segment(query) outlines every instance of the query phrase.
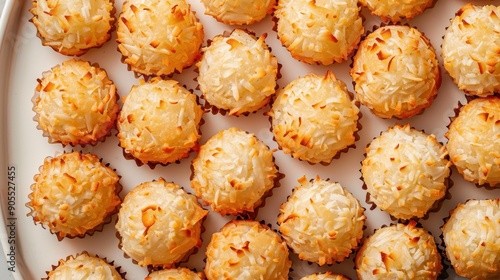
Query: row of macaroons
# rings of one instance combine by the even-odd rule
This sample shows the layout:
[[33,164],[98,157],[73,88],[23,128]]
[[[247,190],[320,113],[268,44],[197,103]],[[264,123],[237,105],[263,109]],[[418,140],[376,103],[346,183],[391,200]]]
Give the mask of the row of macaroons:
[[[170,267],[182,260],[193,248],[201,245],[202,224],[207,212],[198,203],[196,197],[187,193],[179,185],[161,180],[144,183],[132,189],[121,203],[119,196],[119,177],[112,169],[104,165],[96,155],[73,152],[46,159],[35,179],[28,205],[32,210],[30,214],[36,222],[48,228],[61,239],[65,237],[81,237],[101,230],[111,219],[112,214],[118,212],[116,227],[120,237],[120,248],[140,266]],[[256,230],[256,235],[240,236],[235,228],[213,235],[207,250],[207,267],[205,271],[209,278],[222,272],[217,269],[227,269],[239,275],[247,272],[266,273],[252,267],[258,265],[261,269],[264,264],[277,265],[275,260],[284,260],[283,256],[271,255],[281,252],[288,257],[287,245],[302,259],[322,265],[341,262],[357,249],[363,236],[364,210],[357,199],[339,184],[317,178],[309,181],[304,177],[299,180],[300,184],[280,207],[279,228],[282,237],[271,234],[281,242],[258,238],[262,230]],[[251,134],[232,128],[219,133],[201,147],[199,157],[193,160],[193,175],[191,185],[197,196],[217,213],[237,215],[255,211],[269,193],[279,176],[273,162],[271,151]],[[434,138],[404,126],[396,126],[375,139],[374,156],[368,152],[363,168],[372,165],[366,162],[386,154],[385,163],[397,162],[401,173],[400,178],[386,179],[402,183],[397,187],[385,186],[385,190],[376,189],[380,196],[397,202],[398,206],[383,209],[395,216],[402,216],[410,211],[425,213],[435,203],[435,198],[444,195],[445,183],[434,182],[430,184],[425,182],[444,179],[448,173],[449,164]],[[481,275],[498,276],[498,260],[500,256],[494,247],[500,235],[499,200],[472,200],[464,205],[459,205],[442,229],[448,257],[459,275]],[[383,264],[372,261],[409,261],[397,254],[408,254],[419,259],[419,263],[391,264],[397,270],[410,267],[408,271],[426,271],[437,276],[442,268],[440,262],[421,261],[421,250],[432,248],[432,252],[423,255],[433,260],[438,259],[435,243],[429,244],[431,237],[423,238],[419,235],[408,239],[391,236],[372,245],[367,240],[362,247],[387,246],[365,257],[364,253],[374,251],[362,248],[356,256],[358,274],[377,272],[379,276],[387,275],[377,269]],[[407,246],[418,246],[419,250],[400,251],[405,241]],[[419,181],[415,183],[405,182],[414,173]],[[282,271],[289,270],[289,261],[282,261]],[[400,230],[412,230],[416,226],[411,222]],[[283,250],[269,248],[270,244],[283,246]],[[233,227],[244,222],[238,221],[224,227]],[[258,255],[247,255],[259,247]],[[256,256],[266,256],[272,254],[260,262]],[[251,231],[246,228],[240,231],[248,235]],[[393,254],[387,248],[399,248]],[[487,252],[488,258],[482,260],[483,252]],[[430,151],[428,157],[421,149]],[[388,172],[376,171],[380,176]],[[471,253],[480,249],[481,254]],[[414,170],[410,174],[403,170]],[[396,273],[390,269],[385,273]],[[398,154],[389,149],[403,152]],[[387,194],[392,189],[392,197]],[[422,263],[431,267],[421,267]],[[238,265],[243,271],[236,270]]]

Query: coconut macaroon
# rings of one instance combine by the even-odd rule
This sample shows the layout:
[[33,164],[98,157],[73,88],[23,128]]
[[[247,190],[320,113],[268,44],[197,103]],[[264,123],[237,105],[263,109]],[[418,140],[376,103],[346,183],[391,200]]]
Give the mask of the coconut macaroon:
[[351,279],[343,275],[338,274],[334,274],[331,272],[326,272],[324,273],[318,273],[305,276],[299,279],[302,280],[349,280]]
[[217,0],[213,1],[209,0],[201,0],[205,7],[205,14],[210,15],[220,22],[231,25],[249,25],[260,21],[273,12],[274,7],[276,3],[276,0],[239,0],[235,1],[225,0]]
[[73,55],[78,56],[84,54],[91,48],[101,46],[110,39],[114,24],[115,19],[114,15],[115,9],[111,0],[87,0],[83,1],[69,0],[65,1],[43,0],[33,0],[30,11],[34,17],[30,19],[37,28],[37,34],[40,38],[44,46],[49,46],[56,51],[64,55],[72,56]]
[[93,279],[120,280],[124,279],[118,270],[114,266],[112,263],[108,263],[107,260],[94,255],[88,254],[86,251],[76,256],[68,256],[65,260],[61,259],[57,265],[47,272],[47,280],[61,280],[72,279],[76,280]]
[[123,107],[119,115],[117,123],[118,132],[117,136],[120,141],[120,145],[126,154],[131,156],[141,163],[151,165],[172,163],[187,157],[191,151],[197,147],[200,134],[199,128],[204,111],[197,102],[197,96],[189,91],[174,80],[163,80],[159,78],[154,78],[147,82],[141,80],[139,85],[132,87],[125,99]]
[[357,46],[364,32],[363,21],[359,13],[358,0],[334,1],[313,1],[291,0],[279,0],[274,14],[277,19],[276,29],[281,42],[288,50],[294,58],[305,63],[329,65],[335,62],[340,63],[348,58],[349,56]]
[[360,280],[369,279],[437,279],[442,270],[441,257],[437,249],[433,236],[424,229],[416,226],[416,222],[412,221],[406,225],[400,223],[376,230],[374,234],[365,240],[363,245],[358,252],[355,259],[355,264],[357,275]]
[[455,209],[451,211],[450,216],[442,228],[443,240],[446,246],[446,255],[450,261],[456,273],[460,276],[475,280],[484,279],[498,279],[500,276],[500,247],[500,202],[498,198],[493,200],[470,200],[463,204],[460,203]]
[[164,76],[177,72],[182,72],[184,68],[191,66],[198,57],[201,45],[204,39],[203,27],[185,0],[127,0],[124,4],[118,22],[117,35],[118,49],[123,57],[123,62],[127,64],[131,70],[138,74]]
[[445,135],[448,139],[447,146],[449,153],[451,162],[455,165],[460,174],[468,181],[481,185],[489,184],[492,187],[500,183],[500,97],[489,96],[491,97],[477,98],[462,106],[456,118],[453,118],[448,131]]
[[261,204],[264,198],[275,185],[275,180],[278,176],[278,170],[274,162],[273,153],[268,147],[253,134],[244,131],[235,127],[220,131],[201,146],[198,154],[192,163],[192,171],[191,186],[196,194],[206,205],[210,205],[212,210],[223,215],[237,215],[255,211]]
[[211,105],[229,112],[229,115],[240,115],[253,112],[263,107],[269,102],[271,95],[275,93],[278,70],[278,63],[276,58],[265,43],[266,33],[258,38],[242,29],[235,29],[228,35],[221,35],[215,36],[209,46],[203,48],[203,57],[197,64],[199,75],[197,79],[199,86],[205,100]]
[[284,88],[278,91],[274,102],[268,114],[271,118],[273,135],[279,146],[285,153],[290,154],[295,158],[313,163],[330,163],[335,155],[353,145],[356,140],[356,134],[358,130],[359,108],[352,99],[344,82],[337,79],[332,72],[327,72],[324,77],[312,73],[294,80]]
[[298,255],[300,259],[316,263],[320,265],[331,264],[345,260],[353,250],[358,249],[358,244],[363,236],[363,228],[366,217],[363,215],[364,211],[359,202],[353,195],[339,184],[318,178],[307,182],[305,176],[297,180],[300,184],[280,207],[280,214],[278,218],[279,229],[288,246]]
[[451,21],[450,26],[446,29],[442,44],[442,50],[441,54],[444,61],[444,66],[446,70],[460,89],[470,95],[485,96],[492,95],[500,92],[500,36],[497,35],[500,28],[500,6],[488,5],[481,6],[468,3],[459,10]]
[[33,99],[33,110],[35,114],[34,120],[38,122],[38,128],[42,130],[44,135],[48,137],[50,142],[59,142],[64,145],[94,145],[109,136],[115,124],[119,109],[118,101],[119,97],[114,84],[108,77],[106,71],[96,65],[92,65],[87,61],[71,59],[43,73],[42,78],[38,80]]
[[210,242],[207,247],[205,272],[207,279],[268,279],[287,280],[291,263],[288,249],[285,243],[278,234],[267,226],[252,220],[234,220],[227,223],[220,231],[213,234]]
[[413,217],[421,218],[431,209],[435,202],[443,198],[447,189],[447,181],[450,175],[450,169],[451,163],[448,159],[448,154],[445,147],[437,141],[434,135],[430,135],[412,128],[408,124],[403,126],[399,125],[390,128],[372,141],[366,149],[366,157],[362,162],[361,173],[371,200],[381,209],[398,219],[409,219]]
[[82,237],[86,234],[91,234],[96,230],[101,230],[100,226],[111,221],[111,214],[116,212],[117,207],[121,201],[117,194],[122,188],[118,185],[119,177],[112,169],[106,166],[94,154],[84,154],[76,152],[62,154],[53,158],[47,158],[34,177],[35,182],[31,186],[31,191],[27,205],[32,211],[28,214],[33,217],[35,223],[39,223],[44,227],[49,228],[51,232],[56,234],[59,240],[65,238]]
[[178,185],[161,179],[157,181],[145,182],[132,189],[126,196],[119,211],[116,226],[120,239],[120,248],[140,266],[145,266],[169,268],[181,261],[195,249],[201,246],[201,240],[202,222],[208,212],[199,205],[195,196],[188,194]]
[[430,7],[434,4],[435,0],[386,0],[382,1],[378,0],[358,0],[362,5],[370,9],[373,14],[378,16],[385,22],[389,22],[398,23],[405,19],[409,21],[416,16],[424,12],[425,9]]
[[192,271],[185,267],[176,267],[178,268],[173,268],[160,270],[151,272],[145,279],[146,280],[159,280],[170,279],[191,280],[202,280],[206,279],[203,273],[201,272],[197,273],[197,272]]
[[409,118],[421,112],[430,105],[437,95],[441,82],[441,77],[439,65],[435,51],[429,40],[419,31],[415,27],[390,25],[378,28],[363,39],[356,54],[353,58],[353,63],[350,73],[353,80],[357,99],[376,115],[382,118]]

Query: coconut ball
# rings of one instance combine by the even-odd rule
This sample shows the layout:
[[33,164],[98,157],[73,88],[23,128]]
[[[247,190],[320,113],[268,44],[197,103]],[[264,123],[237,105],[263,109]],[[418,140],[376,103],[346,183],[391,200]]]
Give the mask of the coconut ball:
[[363,245],[356,255],[355,264],[357,275],[360,280],[369,279],[437,279],[442,270],[441,257],[437,249],[433,236],[424,229],[416,226],[416,222],[412,221],[407,225],[401,223],[376,230],[374,234],[364,241]]
[[500,203],[499,199],[489,200],[476,200],[472,199],[463,204],[460,203],[455,209],[451,211],[450,216],[442,228],[443,238],[446,248],[446,254],[457,274],[461,276],[475,280],[484,279],[498,279],[500,276],[500,247]]
[[488,5],[481,6],[468,3],[459,10],[451,21],[450,26],[446,29],[442,44],[442,50],[441,54],[444,62],[444,66],[446,70],[460,89],[471,95],[484,96],[492,95],[500,92],[500,37],[498,33],[500,29],[500,6]]
[[326,272],[324,273],[318,273],[305,276],[299,279],[302,280],[349,280],[351,279],[343,275],[338,274],[334,274],[330,272]]
[[118,22],[117,36],[118,48],[123,57],[123,62],[127,64],[131,70],[137,74],[163,76],[178,72],[182,72],[184,68],[191,66],[198,57],[201,45],[204,39],[203,27],[185,0],[127,0],[124,4]]
[[295,158],[313,163],[330,163],[338,153],[354,144],[358,129],[359,109],[351,98],[345,83],[337,79],[332,72],[327,72],[325,76],[319,76],[312,73],[291,82],[284,88],[278,91],[271,109],[268,113],[271,118],[273,134],[279,146],[285,153],[290,154]]
[[274,7],[276,3],[276,0],[239,0],[235,1],[223,0],[201,0],[205,7],[205,14],[210,15],[220,22],[231,25],[249,25],[260,21],[273,12]]
[[202,280],[206,279],[203,273],[202,272],[198,273],[192,271],[187,268],[183,267],[176,267],[178,268],[173,268],[160,270],[151,272],[145,279],[146,280],[162,280],[166,279],[171,280],[169,279],[191,280]]
[[75,256],[69,256],[64,260],[60,260],[57,266],[54,266],[52,270],[47,272],[48,280],[58,280],[73,279],[71,280],[97,279],[118,280],[123,279],[122,277],[115,267],[104,259],[97,256],[91,255],[85,252]]
[[278,219],[279,229],[288,246],[303,260],[314,262],[320,265],[331,264],[345,260],[353,250],[358,249],[358,244],[363,236],[364,216],[364,210],[357,199],[348,191],[339,184],[317,178],[308,182],[305,176],[299,179],[300,186],[296,187],[285,203],[281,205]]
[[451,161],[465,180],[481,185],[487,184],[494,186],[500,183],[500,98],[494,96],[485,98],[477,98],[462,106],[456,118],[452,120],[448,131],[445,135],[448,139],[447,148],[449,152]]
[[197,80],[205,100],[211,105],[224,110],[229,111],[229,115],[240,115],[253,112],[265,106],[275,92],[278,69],[277,59],[271,52],[265,42],[266,34],[258,38],[241,29],[235,29],[228,35],[219,35],[213,38],[209,46],[203,48],[203,57],[197,64],[199,72]]
[[295,59],[310,64],[319,64],[328,65],[335,62],[340,63],[348,58],[349,55],[356,49],[361,37],[364,32],[363,21],[359,13],[358,0],[334,1],[313,1],[291,0],[279,0],[274,14],[277,19],[276,27],[279,39]]
[[362,5],[370,9],[373,14],[379,16],[385,22],[389,22],[398,23],[405,19],[409,21],[416,16],[424,12],[425,9],[430,7],[434,4],[434,0],[386,0],[382,1],[378,0],[358,0]]
[[445,147],[437,141],[434,135],[428,135],[412,128],[408,124],[403,126],[399,125],[390,128],[372,141],[366,149],[366,156],[362,163],[361,172],[370,197],[378,207],[398,219],[409,219],[413,217],[422,218],[433,205],[437,201],[443,198],[446,192],[451,163],[447,158],[447,152]]
[[274,187],[275,179],[278,175],[278,170],[274,163],[273,152],[261,141],[251,134],[237,128],[233,127],[226,130],[220,131],[201,146],[198,154],[192,163],[192,171],[191,186],[196,194],[206,205],[210,205],[212,210],[223,215],[236,215],[254,211],[262,202],[266,194]]
[[198,140],[201,136],[199,130],[202,117],[204,111],[197,102],[197,96],[189,91],[174,80],[163,80],[159,78],[153,78],[149,82],[141,81],[139,85],[133,86],[125,100],[117,122],[118,132],[117,136],[120,141],[120,146],[124,149],[125,153],[132,156],[144,164],[166,164],[175,162],[189,156],[190,152],[198,147]]
[[441,82],[441,77],[439,65],[435,51],[429,40],[418,29],[407,26],[390,25],[378,28],[367,36],[361,43],[357,52],[353,59],[353,65],[350,71],[354,84],[357,99],[377,116],[384,118],[409,118],[421,112],[430,105],[437,95]]
[[33,0],[30,11],[33,15],[30,21],[34,24],[44,46],[49,46],[56,51],[64,55],[73,55],[77,56],[82,55],[92,48],[101,46],[110,39],[115,19],[113,1],[107,0],[87,0],[83,1],[69,0],[64,1],[42,0]]
[[285,243],[278,234],[268,227],[252,220],[234,220],[227,223],[220,231],[213,234],[210,242],[207,247],[205,273],[208,279],[272,279],[287,280],[291,263],[289,259],[289,252]]
[[119,109],[118,101],[119,97],[116,91],[116,85],[109,79],[105,70],[86,61],[71,59],[64,62],[43,73],[43,77],[38,82],[33,99],[33,109],[38,126],[48,138],[50,142],[59,142],[64,145],[94,145],[103,140],[109,135],[114,127]]

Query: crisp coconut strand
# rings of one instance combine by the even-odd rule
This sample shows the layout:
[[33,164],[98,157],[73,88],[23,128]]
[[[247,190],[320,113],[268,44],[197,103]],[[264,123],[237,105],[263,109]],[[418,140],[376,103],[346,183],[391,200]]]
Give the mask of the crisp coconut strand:
[[121,249],[141,266],[148,266],[168,268],[182,260],[193,248],[201,246],[201,234],[202,222],[208,211],[204,210],[197,202],[196,197],[185,192],[179,185],[167,182],[161,178],[157,181],[142,183],[127,194],[119,210],[116,228],[121,238]]
[[447,148],[450,155],[450,159],[465,179],[480,185],[487,184],[494,186],[500,183],[500,98],[496,97],[488,97],[484,98],[478,98],[461,107],[457,117],[451,123],[448,131],[445,135],[448,139]]
[[371,33],[362,41],[356,54],[353,59],[353,66],[350,72],[354,82],[358,100],[376,115],[383,118],[408,118],[417,114],[430,105],[436,96],[441,83],[441,76],[435,51],[429,40],[417,29],[406,26],[385,26],[377,29]]
[[145,279],[146,280],[162,280],[169,279],[190,280],[202,280],[206,279],[203,273],[201,272],[197,273],[192,271],[185,267],[176,267],[178,268],[162,269],[164,270],[155,271],[151,272]]
[[345,83],[337,79],[333,73],[327,72],[323,77],[311,74],[293,81],[284,88],[277,92],[276,98],[268,114],[272,119],[272,131],[276,140],[285,153],[290,154],[296,158],[314,163],[330,163],[336,154],[355,143],[355,134],[358,129],[359,108],[351,98]]
[[435,0],[368,0],[359,0],[360,3],[371,10],[373,14],[379,16],[385,22],[389,22],[397,23],[402,21],[402,19],[410,20],[416,16],[422,13],[427,8],[433,5]]
[[485,96],[492,95],[500,92],[500,37],[498,34],[500,31],[500,6],[487,5],[481,6],[476,6],[469,3],[461,8],[451,22],[444,35],[442,46],[442,56],[444,60],[444,67],[453,79],[460,89],[471,95]]
[[380,209],[399,219],[409,219],[413,217],[423,217],[436,201],[444,197],[447,188],[446,181],[450,174],[451,163],[447,158],[447,152],[444,146],[437,141],[434,135],[429,135],[411,128],[408,124],[404,126],[396,125],[373,140],[366,149],[366,157],[362,162],[361,172],[370,197]]
[[80,1],[68,0],[64,1],[54,0],[34,0],[32,9],[29,10],[34,16],[31,20],[37,28],[38,34],[42,41],[43,45],[49,46],[64,55],[81,55],[87,52],[91,47],[99,47],[109,40],[111,36],[110,32],[113,27],[115,19],[113,14],[114,10],[113,1],[105,0],[86,0]]
[[362,237],[365,217],[364,210],[357,199],[339,184],[317,178],[308,182],[304,176],[299,180],[300,186],[295,188],[293,193],[289,196],[287,202],[281,205],[278,219],[279,229],[289,247],[298,254],[300,259],[317,263],[321,265],[344,261],[354,249],[358,249],[358,244]]
[[289,252],[285,243],[278,234],[268,227],[252,220],[233,220],[226,224],[220,231],[213,234],[210,242],[207,247],[205,273],[208,279],[266,279],[287,280],[291,263],[289,259]]
[[86,253],[83,253],[75,257],[70,256],[65,260],[60,260],[58,265],[52,270],[48,272],[48,279],[53,280],[74,280],[95,279],[118,280],[124,279],[123,278],[114,266],[108,263],[103,259],[96,256],[92,256]]
[[204,13],[215,18],[219,21],[231,25],[249,25],[261,21],[266,15],[271,14],[276,3],[276,0],[238,0],[234,1],[222,0],[202,0],[203,3],[206,9]]
[[253,135],[234,127],[221,131],[212,137],[204,144],[200,148],[198,155],[193,161],[193,177],[190,184],[198,197],[202,199],[205,204],[210,205],[213,210],[223,215],[230,214],[236,215],[247,212],[253,212],[262,202],[263,196],[274,187],[274,181],[277,176],[278,171],[274,163],[273,152],[262,142]]
[[473,280],[490,279],[500,279],[500,202],[498,198],[494,200],[469,200],[464,204],[460,204],[452,211],[449,219],[442,228],[444,242],[446,246],[446,254],[457,274],[463,277],[469,278]]
[[129,65],[132,71],[145,75],[165,76],[176,72],[181,72],[185,68],[192,65],[199,56],[199,50],[204,38],[203,27],[190,8],[189,4],[184,0],[131,0],[124,3],[118,22],[117,39],[119,51],[123,54],[124,62]]
[[364,31],[357,0],[336,0],[332,1],[326,0],[309,1],[297,0],[279,0],[276,8],[275,15],[277,19],[277,30],[279,38],[282,43],[290,52],[295,59],[311,64],[319,64],[328,65],[335,62],[340,63],[348,58],[349,54],[356,48]]

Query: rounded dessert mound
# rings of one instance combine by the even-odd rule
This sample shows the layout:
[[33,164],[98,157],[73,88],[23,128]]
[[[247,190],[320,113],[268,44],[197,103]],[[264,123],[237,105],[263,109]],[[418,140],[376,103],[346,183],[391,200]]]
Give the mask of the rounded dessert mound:
[[279,0],[276,8],[275,15],[277,19],[277,24],[276,28],[280,41],[290,52],[293,58],[306,63],[328,65],[335,62],[340,63],[348,58],[348,57],[357,46],[364,32],[363,21],[359,13],[358,0],[336,1],[313,1],[291,0]]
[[192,271],[187,268],[183,267],[176,267],[178,268],[173,268],[155,271],[151,272],[145,279],[146,280],[160,280],[169,279],[190,280],[202,280],[206,279],[203,273],[202,272],[198,273]]
[[358,129],[359,109],[356,104],[351,98],[345,83],[337,79],[333,73],[328,72],[323,77],[312,74],[296,79],[278,92],[271,109],[268,113],[271,118],[273,135],[280,147],[285,153],[290,154],[295,158],[313,163],[330,163],[336,154],[353,145],[356,139],[356,133]]
[[205,269],[205,273],[208,279],[268,279],[287,280],[291,263],[289,259],[289,253],[285,243],[278,234],[268,227],[255,221],[247,220],[234,220],[227,223],[220,231],[213,234],[210,242],[207,247],[207,256]]
[[471,95],[485,96],[500,92],[500,36],[497,35],[500,28],[500,6],[489,5],[479,6],[468,3],[461,8],[452,20],[450,25],[446,30],[442,44],[442,55],[444,62],[444,66],[446,70],[460,89]]
[[326,272],[324,273],[318,273],[305,276],[299,279],[302,280],[349,280],[351,279],[343,275],[338,274],[334,274],[330,272]]
[[378,207],[398,219],[409,219],[413,217],[422,218],[433,205],[437,201],[443,198],[446,192],[451,163],[447,158],[447,152],[444,146],[437,141],[434,135],[428,135],[423,132],[412,129],[408,124],[404,126],[398,125],[390,128],[372,141],[366,149],[366,156],[362,163],[361,172],[370,197]]
[[117,194],[122,187],[118,186],[119,177],[113,170],[101,163],[98,157],[92,154],[84,154],[76,152],[62,154],[53,158],[45,159],[44,164],[40,167],[39,174],[35,175],[35,183],[31,185],[32,192],[29,196],[30,201],[26,204],[32,211],[29,215],[33,216],[34,221],[49,229],[61,239],[65,237],[82,237],[86,234],[91,234],[100,225],[106,222],[110,215],[114,212],[121,201]]
[[56,267],[54,265],[52,270],[47,272],[48,277],[47,280],[61,280],[70,279],[74,280],[93,279],[119,280],[124,279],[115,267],[104,259],[97,256],[91,255],[85,252],[84,252],[74,257],[69,255],[65,260],[61,259]]
[[36,114],[34,120],[38,122],[38,128],[42,130],[51,142],[59,142],[65,145],[95,145],[98,141],[103,141],[106,136],[110,135],[111,129],[115,127],[115,122],[119,111],[118,96],[115,85],[108,77],[106,71],[86,61],[70,59],[54,67],[49,71],[44,72],[42,78],[38,82],[33,99],[33,110]]
[[78,56],[87,52],[89,48],[99,47],[110,39],[115,19],[113,1],[107,0],[94,0],[80,1],[70,0],[64,1],[42,0],[33,0],[30,12],[34,15],[31,20],[37,29],[38,35],[41,39],[43,45],[49,46],[56,51],[64,55],[74,55]]
[[161,179],[155,181],[142,183],[127,194],[119,210],[116,228],[121,239],[120,243],[121,249],[141,266],[147,266],[169,268],[181,261],[196,247],[201,247],[201,234],[203,218],[209,213],[201,207],[194,196],[187,193],[178,185]]
[[278,175],[278,171],[275,165],[272,151],[252,134],[248,133],[237,128],[233,127],[219,132],[202,145],[197,156],[192,163],[192,173],[191,186],[198,197],[206,204],[211,206],[212,210],[224,215],[236,215],[254,211],[262,202],[265,196],[274,186],[274,182]]
[[486,279],[499,279],[500,275],[500,241],[500,202],[498,198],[494,200],[469,200],[464,204],[460,204],[452,211],[449,219],[442,228],[444,242],[446,246],[446,254],[457,274],[461,276],[475,280]]
[[331,264],[345,260],[353,250],[358,249],[358,244],[363,236],[364,216],[364,210],[357,199],[349,192],[339,184],[323,180],[318,177],[314,180],[309,181],[304,177],[299,179],[300,186],[295,188],[293,192],[288,198],[287,202],[283,203],[280,208],[281,213],[278,218],[279,229],[288,246],[303,260],[314,262],[320,265]]
[[494,186],[500,183],[500,141],[500,97],[492,97],[478,98],[473,100],[461,107],[457,117],[451,121],[448,132],[444,135],[448,138],[447,148],[450,155],[450,159],[456,167],[460,174],[468,181],[481,185],[487,184]]
[[147,75],[165,76],[176,72],[181,72],[185,68],[191,66],[199,56],[199,51],[204,38],[203,27],[190,8],[189,4],[184,0],[129,0],[124,3],[118,22],[117,36],[118,48],[123,56],[123,62],[129,65],[130,69],[136,73]]
[[158,163],[163,164],[173,163],[189,156],[190,152],[198,146],[198,140],[201,136],[199,131],[203,110],[197,102],[197,96],[180,85],[176,80],[163,80],[159,78],[154,78],[147,82],[141,80],[139,86],[133,86],[125,100],[117,122],[118,132],[117,136],[120,141],[120,146],[124,149],[125,153],[134,156],[140,163],[153,165]]
[[260,21],[273,12],[274,7],[276,3],[276,0],[239,0],[235,1],[223,0],[202,0],[205,7],[205,14],[210,15],[220,22],[231,25],[249,25]]
[[358,0],[362,5],[370,9],[373,14],[378,16],[385,22],[390,22],[397,23],[402,21],[403,19],[410,20],[416,16],[424,12],[425,9],[432,6],[436,0],[412,0],[408,1],[394,0]]
[[411,221],[408,225],[398,224],[378,229],[373,235],[366,239],[363,245],[356,255],[355,263],[357,274],[360,280],[367,279],[437,279],[442,269],[441,258],[437,250],[433,236],[424,229],[417,227],[415,221]]
[[435,51],[429,40],[419,31],[415,27],[390,25],[378,28],[371,33],[362,41],[356,54],[353,58],[353,63],[350,74],[355,84],[354,88],[357,94],[357,99],[366,106],[376,115],[383,118],[408,118],[420,113],[432,103],[436,96],[441,83],[441,77],[439,65]]
[[229,115],[240,115],[253,112],[265,106],[275,92],[278,69],[277,59],[271,52],[265,42],[266,34],[258,38],[241,29],[235,29],[228,36],[224,35],[215,36],[209,46],[204,48],[202,58],[197,64],[199,75],[197,79],[200,88],[206,101],[217,108],[229,111]]

